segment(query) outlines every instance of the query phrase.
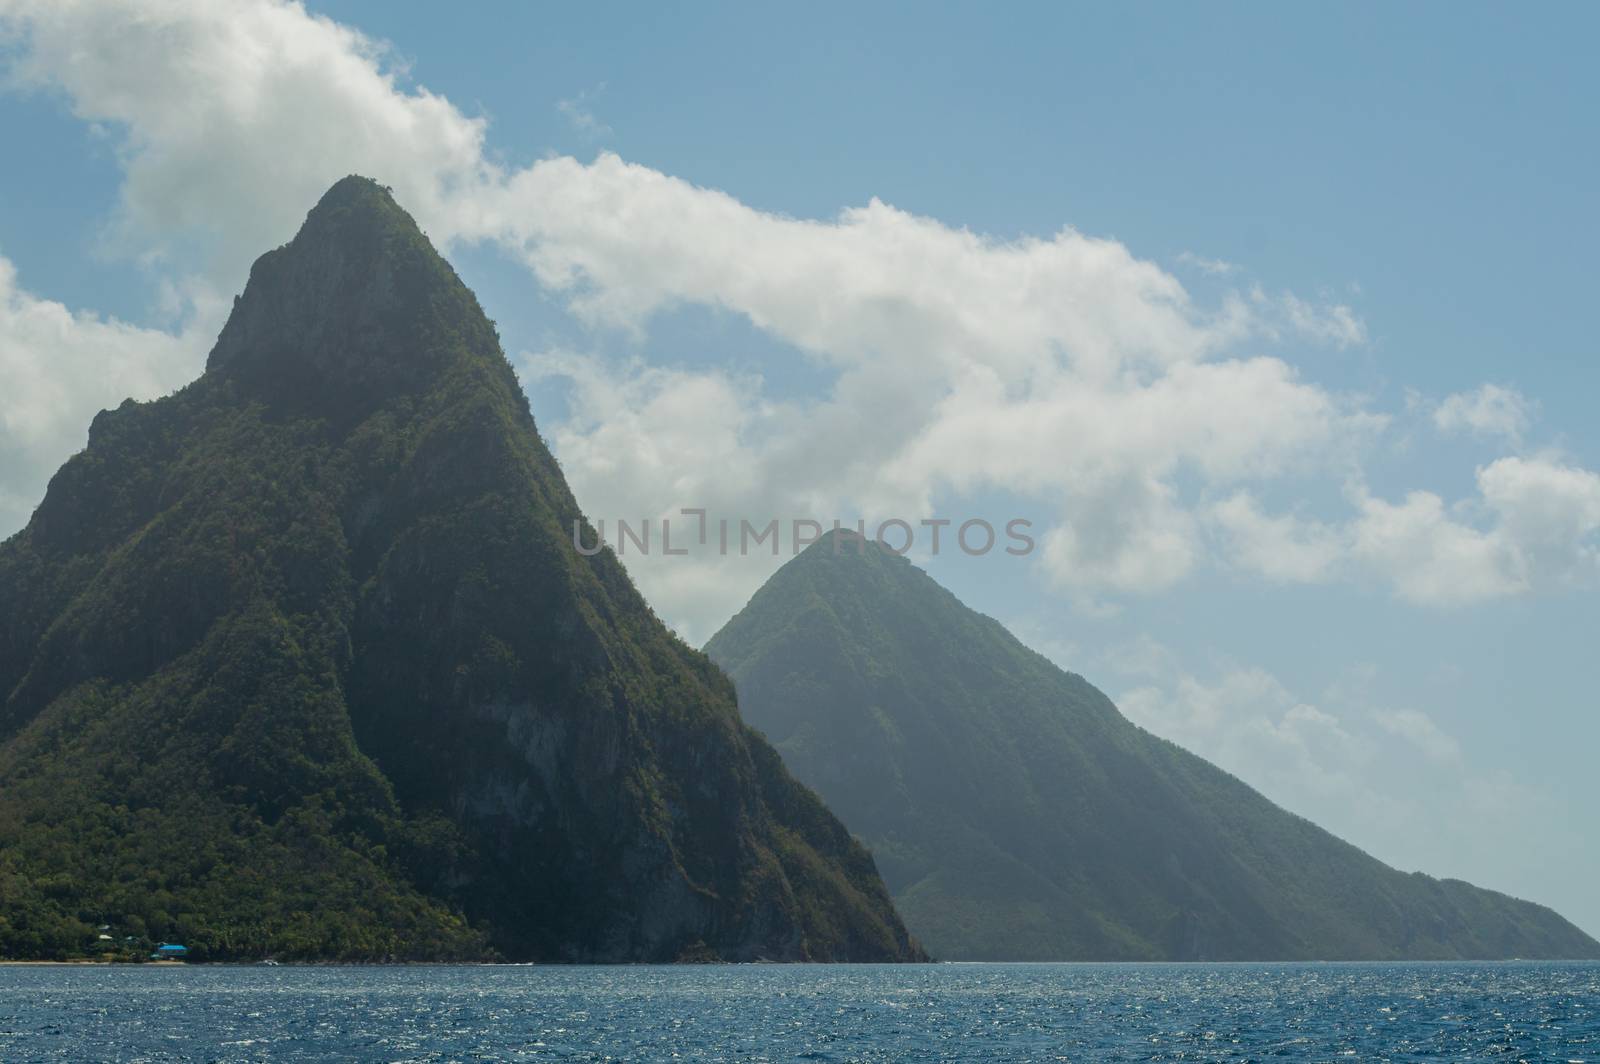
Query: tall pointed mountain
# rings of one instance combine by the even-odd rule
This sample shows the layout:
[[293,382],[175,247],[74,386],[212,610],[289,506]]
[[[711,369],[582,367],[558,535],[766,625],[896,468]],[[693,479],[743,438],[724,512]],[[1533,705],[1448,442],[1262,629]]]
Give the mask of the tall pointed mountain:
[[729,680],[657,621],[612,554],[581,557],[571,544],[580,513],[477,300],[380,185],[352,176],[328,191],[292,242],[259,258],[200,379],[167,399],[123,405],[94,419],[87,448],[59,470],[27,528],[0,546],[0,956],[58,956],[79,951],[107,923],[115,938],[182,939],[194,954],[216,957],[490,957],[607,961],[691,958],[889,960],[917,957],[868,855],[738,716]]
[[1274,804],[1232,776],[1129,722],[1100,691],[1023,646],[998,623],[966,607],[914,565],[879,545],[829,535],[785,565],[709,643],[706,651],[733,676],[745,718],[771,738],[796,776],[817,790],[872,852],[911,931],[937,956],[950,959],[1276,959],[1597,957],[1600,945],[1549,909],[1455,881],[1401,873]]

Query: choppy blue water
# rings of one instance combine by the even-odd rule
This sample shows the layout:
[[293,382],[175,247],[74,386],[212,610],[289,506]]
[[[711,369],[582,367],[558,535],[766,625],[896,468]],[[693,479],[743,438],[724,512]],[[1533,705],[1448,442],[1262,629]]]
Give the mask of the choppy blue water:
[[336,968],[0,966],[0,1059],[7,1061],[225,1061],[298,1060],[421,1061],[609,1060],[766,1061],[1163,1061],[1270,1060],[1600,1061],[1600,964],[1499,964],[1089,965],[776,966],[583,968],[481,967]]

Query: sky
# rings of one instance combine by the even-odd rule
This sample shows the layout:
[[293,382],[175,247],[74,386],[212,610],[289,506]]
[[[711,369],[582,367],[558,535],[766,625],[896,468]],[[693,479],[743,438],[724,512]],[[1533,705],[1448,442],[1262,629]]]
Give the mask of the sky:
[[[677,547],[696,507],[715,520],[783,523],[782,553],[661,555],[623,557],[655,609],[691,643],[704,643],[789,553],[793,520],[905,520],[918,534],[910,555],[967,602],[1108,692],[1127,714],[1397,867],[1464,879],[1548,904],[1600,935],[1595,624],[1600,600],[1600,347],[1592,322],[1600,81],[1587,50],[1600,25],[1594,5],[1043,5],[571,6],[69,0],[0,3],[0,536],[20,529],[99,409],[164,394],[195,377],[254,256],[287,240],[326,186],[353,171],[389,184],[484,302],[579,499],[593,520],[673,520]],[[1029,520],[1037,548],[1022,556],[951,549],[954,526]],[[922,520],[952,520],[936,554]]]

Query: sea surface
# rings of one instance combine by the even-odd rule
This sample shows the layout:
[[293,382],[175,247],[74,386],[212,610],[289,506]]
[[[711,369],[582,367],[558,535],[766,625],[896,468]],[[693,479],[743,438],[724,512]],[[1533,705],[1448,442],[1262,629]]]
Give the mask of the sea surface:
[[0,1061],[30,1061],[1040,1061],[1383,1060],[1600,1062],[1600,963],[1512,963],[1497,964],[1240,964],[1236,965],[954,964],[914,966],[462,967],[0,966]]

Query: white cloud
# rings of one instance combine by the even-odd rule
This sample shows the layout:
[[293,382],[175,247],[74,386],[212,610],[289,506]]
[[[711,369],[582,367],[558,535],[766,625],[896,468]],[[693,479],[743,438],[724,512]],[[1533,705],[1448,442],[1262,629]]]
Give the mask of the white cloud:
[[1431,761],[1445,765],[1459,765],[1462,761],[1462,752],[1459,744],[1453,737],[1442,731],[1430,716],[1416,709],[1386,710],[1374,712],[1374,719],[1382,729],[1412,745]]
[[[1341,304],[1327,306],[1310,302],[1290,293],[1285,293],[1278,297],[1278,302],[1289,325],[1295,332],[1341,347],[1357,345],[1367,341],[1365,325],[1348,306]],[[1260,302],[1268,298],[1257,290],[1254,297]]]
[[[636,364],[618,367],[601,359],[564,352],[548,352],[522,360],[522,374],[531,378],[564,377],[570,384],[571,418],[543,428],[591,519],[606,520],[611,543],[616,544],[615,521],[650,519],[658,534],[663,518],[672,522],[674,547],[693,547],[692,554],[641,567],[639,557],[624,556],[662,616],[691,642],[704,642],[721,622],[738,610],[780,562],[768,554],[738,555],[736,527],[730,557],[702,549],[684,533],[698,529],[698,520],[679,513],[683,507],[704,508],[711,523],[730,515],[760,521],[831,510],[832,501],[804,497],[805,481],[758,480],[759,471],[782,463],[803,461],[804,432],[777,427],[790,415],[760,398],[760,380],[716,372],[694,372]],[[707,538],[714,548],[718,537],[713,530]]]
[[1360,501],[1360,513],[1353,527],[1353,556],[1393,580],[1401,597],[1425,605],[1455,605],[1514,594],[1530,589],[1525,576],[1518,571],[1515,554],[1501,538],[1454,519],[1446,509],[1442,499],[1432,492],[1414,491],[1398,504],[1367,496]]
[[1135,662],[1155,662],[1154,670],[1117,669],[1144,681],[1116,700],[1128,718],[1250,782],[1271,799],[1404,870],[1420,868],[1436,875],[1454,875],[1527,895],[1541,884],[1506,873],[1508,852],[1518,851],[1536,867],[1543,843],[1526,832],[1527,822],[1562,823],[1566,814],[1547,793],[1518,784],[1502,770],[1476,763],[1437,719],[1418,709],[1373,706],[1364,680],[1361,697],[1352,699],[1333,689],[1315,703],[1298,696],[1265,669],[1224,665],[1210,680],[1185,672],[1169,652],[1153,658],[1147,646],[1134,651]]
[[[1265,513],[1252,501],[1265,484],[1328,474],[1347,479],[1385,419],[1251,348],[1290,337],[1336,346],[1364,343],[1366,329],[1349,306],[1252,288],[1201,305],[1176,277],[1117,242],[1064,229],[1050,236],[1000,241],[872,200],[824,221],[783,217],[608,153],[589,163],[555,157],[511,170],[486,151],[486,123],[405,78],[383,45],[294,4],[259,0],[197,5],[170,0],[0,0],[0,17],[20,40],[11,80],[63,94],[80,118],[109,128],[126,172],[114,229],[129,246],[158,255],[198,243],[210,249],[206,275],[225,290],[237,285],[251,256],[288,238],[313,200],[336,178],[355,171],[386,181],[439,242],[492,241],[511,251],[585,323],[643,336],[655,314],[690,304],[741,316],[831,378],[818,396],[773,398],[760,376],[548,352],[524,359],[525,374],[573,380],[572,419],[545,425],[584,505],[597,516],[664,515],[682,506],[723,506],[733,516],[926,516],[937,502],[1002,492],[1050,515],[1038,556],[1051,579],[1077,596],[1166,589],[1211,559],[1212,529],[1240,568],[1280,580],[1325,580],[1356,562],[1419,602],[1469,601],[1518,592],[1593,561],[1578,471],[1562,483],[1510,466],[1484,480],[1486,494],[1460,514],[1426,491],[1392,504],[1360,494],[1351,520],[1323,525]],[[759,566],[657,560],[634,571],[663,612],[691,630],[716,623],[763,574]],[[25,459],[35,478],[65,455],[60,436]],[[151,333],[155,347],[190,342]],[[567,111],[581,123],[582,96]]]
[[613,132],[611,127],[597,118],[590,105],[593,98],[604,92],[606,85],[602,83],[593,90],[582,90],[576,96],[562,99],[557,102],[556,109],[572,126],[577,132],[588,138],[595,139],[610,136]]
[[1230,668],[1210,684],[1182,671],[1124,693],[1117,702],[1128,717],[1149,730],[1175,742],[1262,788],[1271,797],[1299,813],[1355,792],[1377,752],[1370,736],[1357,735],[1339,718],[1296,697],[1273,676],[1260,668]]
[[1078,516],[1068,514],[1043,538],[1043,563],[1054,580],[1067,587],[1086,587],[1145,593],[1169,587],[1186,576],[1194,564],[1198,550],[1194,520],[1175,500],[1173,488],[1153,478],[1132,478],[1109,485],[1102,494],[1080,497],[1089,503]]
[[1206,257],[1187,250],[1178,254],[1176,261],[1181,265],[1191,267],[1211,276],[1227,276],[1236,273],[1239,269],[1238,265],[1219,259]]
[[331,183],[353,171],[383,179],[426,224],[448,228],[451,198],[485,180],[484,120],[465,116],[446,100],[421,88],[401,89],[384,46],[349,28],[307,13],[299,3],[235,0],[198,4],[177,0],[0,0],[0,16],[23,42],[9,73],[12,83],[63,92],[77,117],[112,131],[125,173],[115,231],[134,251],[159,254],[181,238],[200,238],[213,253],[209,275],[225,288],[238,285],[254,256],[289,239],[307,210]]
[[[1181,672],[1180,660],[1173,650],[1147,633],[1142,633],[1131,639],[1111,646],[1100,652],[1099,659],[1110,671],[1123,676],[1156,683]],[[1077,671],[1083,667],[1083,662],[1055,659],[1062,668]],[[1013,628],[1019,637],[1027,641],[1026,634]]]
[[1519,442],[1532,423],[1536,405],[1515,390],[1487,382],[1474,391],[1452,394],[1433,409],[1432,418],[1436,427],[1445,433],[1468,432],[1480,435],[1502,437],[1514,443]]
[[1416,491],[1396,505],[1366,495],[1359,499],[1360,516],[1352,526],[1352,554],[1392,580],[1403,597],[1427,605],[1450,605],[1499,598],[1535,589],[1595,586],[1600,569],[1600,475],[1550,456],[1504,457],[1477,470],[1478,497],[1448,510],[1439,495]]
[[1267,515],[1248,492],[1241,491],[1210,507],[1205,516],[1227,541],[1229,555],[1236,564],[1276,582],[1293,583],[1314,583],[1328,579],[1346,553],[1345,542],[1337,530],[1319,521],[1301,519],[1293,515]]
[[1402,598],[1423,606],[1446,607],[1495,600],[1532,591],[1595,587],[1600,580],[1600,475],[1550,455],[1501,458],[1477,470],[1477,494],[1451,505],[1434,492],[1412,491],[1396,503],[1375,497],[1358,484],[1351,493],[1357,512],[1346,522],[1330,522],[1264,513],[1250,493],[1238,492],[1204,512],[1207,523],[1220,534],[1225,557],[1238,566],[1280,582],[1324,582],[1346,572],[1364,571],[1391,584]]
[[[591,165],[552,159],[512,178],[482,231],[519,247],[545,285],[572,293],[575,312],[598,324],[641,330],[656,311],[691,302],[737,313],[837,374],[821,399],[770,401],[757,380],[747,381],[738,424],[727,425],[724,389],[701,386],[699,411],[682,406],[690,375],[584,358],[574,420],[554,433],[567,468],[586,503],[665,512],[715,494],[738,514],[926,516],[938,498],[996,487],[1036,501],[1062,515],[1039,555],[1057,582],[1076,590],[1149,591],[1169,586],[1190,571],[1199,551],[1192,515],[1175,482],[1185,471],[1225,483],[1325,465],[1354,451],[1381,422],[1303,380],[1280,359],[1223,357],[1234,342],[1286,328],[1277,304],[1234,299],[1210,310],[1196,307],[1178,281],[1116,244],[1066,230],[1047,240],[995,241],[874,202],[830,222],[801,221],[758,212],[727,196],[603,155]],[[667,395],[685,423],[727,430],[711,467],[693,465],[696,447],[663,451],[656,442],[666,428],[638,415]],[[634,566],[652,596],[667,586],[653,571],[673,567],[674,593],[683,592],[685,562]],[[646,478],[615,458],[635,454],[673,465]],[[534,375],[573,371],[536,356],[528,365]],[[707,593],[725,596],[729,583],[707,570]]]
[[1533,578],[1549,581],[1591,583],[1600,573],[1600,544],[1595,537],[1600,530],[1600,474],[1564,463],[1558,457],[1504,457],[1479,470],[1477,480],[1484,502],[1497,518],[1497,533],[1517,551],[1520,567]]
[[215,305],[191,313],[190,326],[176,335],[82,312],[75,313],[60,303],[39,298],[20,287],[13,263],[0,256],[0,410],[0,535],[21,526],[43,495],[45,483],[63,459],[83,446],[93,415],[130,397],[148,399],[166,393],[193,378],[201,367],[211,334],[221,323]]

